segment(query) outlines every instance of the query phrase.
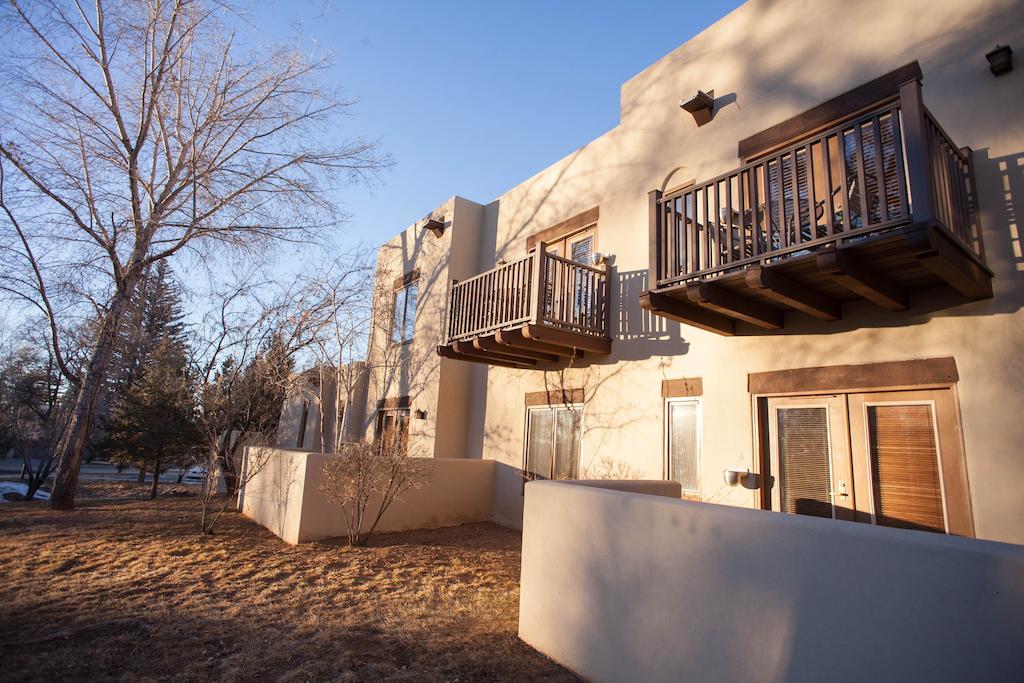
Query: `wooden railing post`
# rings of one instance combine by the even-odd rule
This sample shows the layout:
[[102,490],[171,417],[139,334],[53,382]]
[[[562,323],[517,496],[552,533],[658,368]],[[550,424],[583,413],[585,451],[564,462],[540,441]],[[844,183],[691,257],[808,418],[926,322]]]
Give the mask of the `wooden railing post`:
[[911,219],[916,225],[932,222],[934,209],[931,167],[925,111],[921,94],[921,82],[915,78],[900,86],[900,105],[902,112],[904,140],[906,152],[907,179],[911,204]]
[[648,289],[652,291],[657,288],[661,277],[661,255],[664,247],[661,243],[661,208],[660,201],[663,193],[659,190],[649,191],[649,262]]
[[447,319],[445,345],[449,345],[452,340],[457,312],[455,308],[456,291],[456,287],[459,281],[452,277],[448,295],[447,310]]
[[544,301],[544,293],[545,289],[544,282],[544,274],[546,251],[547,244],[541,240],[535,245],[531,276],[531,301],[530,320],[532,324],[538,324],[541,320]]

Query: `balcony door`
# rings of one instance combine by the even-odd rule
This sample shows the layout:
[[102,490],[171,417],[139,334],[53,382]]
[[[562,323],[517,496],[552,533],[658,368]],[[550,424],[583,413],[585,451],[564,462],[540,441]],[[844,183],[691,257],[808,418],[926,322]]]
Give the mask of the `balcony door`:
[[[550,264],[546,276],[546,317],[561,319],[584,323],[589,321],[588,313],[591,305],[591,292],[584,277],[576,269]],[[548,253],[579,264],[590,266],[596,245],[596,227],[591,227],[558,240],[547,245],[546,249]]]
[[824,395],[768,399],[768,431],[771,471],[775,478],[771,491],[772,510],[925,531],[973,535],[965,469],[955,403],[950,389]]

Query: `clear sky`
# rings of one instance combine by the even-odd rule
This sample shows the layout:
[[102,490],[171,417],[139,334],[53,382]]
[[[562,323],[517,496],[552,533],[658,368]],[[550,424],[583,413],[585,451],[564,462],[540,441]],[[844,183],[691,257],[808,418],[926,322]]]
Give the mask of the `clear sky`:
[[359,101],[348,123],[353,133],[381,139],[382,149],[396,161],[376,188],[354,187],[338,197],[351,217],[344,242],[379,245],[454,194],[485,203],[615,126],[619,115],[619,90],[622,83],[741,4],[738,0],[622,2],[590,1],[564,2],[460,2],[440,0],[425,2],[280,0],[258,7],[253,16],[254,30],[276,37],[299,34],[303,41],[315,41],[336,58],[331,81]]

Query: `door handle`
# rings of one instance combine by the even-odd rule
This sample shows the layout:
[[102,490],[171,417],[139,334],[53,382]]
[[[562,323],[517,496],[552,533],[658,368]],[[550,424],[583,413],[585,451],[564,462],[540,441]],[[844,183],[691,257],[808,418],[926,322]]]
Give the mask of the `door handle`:
[[847,489],[847,483],[843,480],[838,480],[836,490],[832,491],[833,496],[850,497]]

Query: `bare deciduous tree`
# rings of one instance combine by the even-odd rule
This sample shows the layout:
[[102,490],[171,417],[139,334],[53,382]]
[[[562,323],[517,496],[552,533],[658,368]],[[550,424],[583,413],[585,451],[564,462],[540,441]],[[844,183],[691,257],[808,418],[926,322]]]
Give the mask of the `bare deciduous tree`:
[[[286,47],[243,49],[230,29],[231,10],[225,3],[201,0],[144,0],[116,3],[99,0],[89,6],[57,0],[6,1],[0,15],[0,69],[6,94],[0,100],[0,203],[4,218],[0,267],[4,271],[3,291],[38,308],[46,318],[59,370],[77,387],[50,506],[72,508],[79,467],[117,332],[134,288],[149,264],[183,253],[204,257],[225,246],[255,252],[272,240],[311,240],[337,217],[328,195],[335,183],[364,176],[381,167],[372,143],[339,141],[331,127],[348,105],[318,81],[329,62]],[[81,372],[71,366],[60,343],[67,318],[84,306],[100,310],[95,342]]]
[[[298,361],[313,354],[324,341],[325,330],[329,330],[343,314],[352,299],[340,293],[357,286],[366,261],[358,255],[337,258],[329,270],[299,274],[292,282],[271,284],[244,276],[220,295],[218,304],[209,312],[196,336],[194,365],[201,382],[199,426],[206,446],[202,463],[207,469],[209,481],[201,496],[203,532],[209,533],[238,493],[266,465],[266,453],[244,465],[243,452],[248,445],[268,445],[277,429],[283,402],[305,379],[293,370]],[[224,477],[225,495],[218,499],[217,477]]]

